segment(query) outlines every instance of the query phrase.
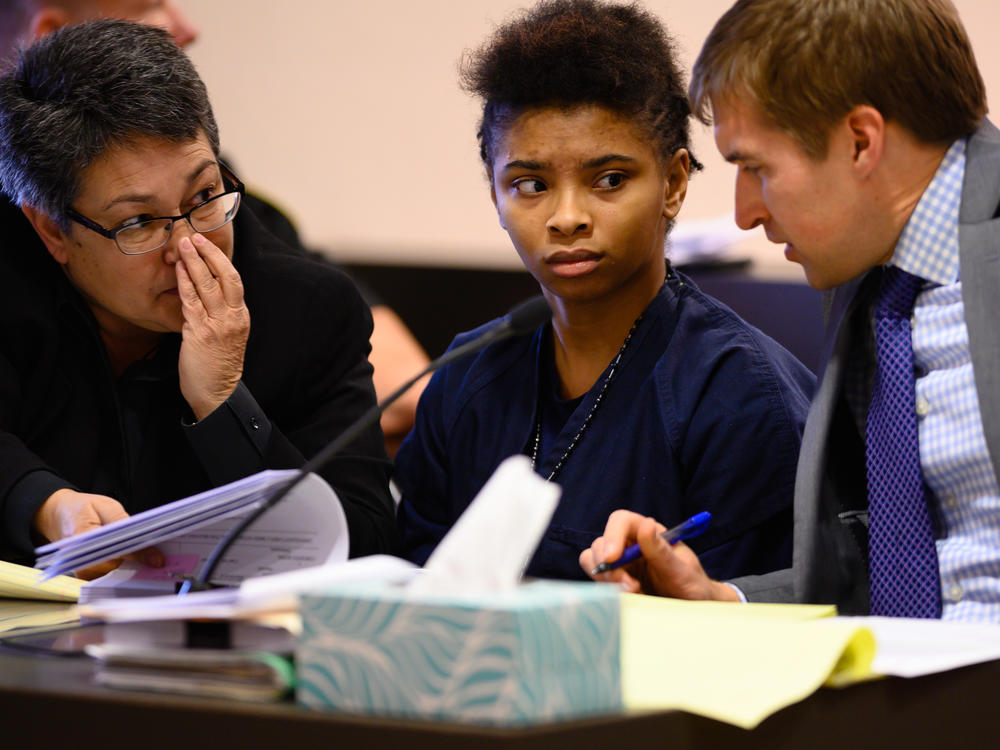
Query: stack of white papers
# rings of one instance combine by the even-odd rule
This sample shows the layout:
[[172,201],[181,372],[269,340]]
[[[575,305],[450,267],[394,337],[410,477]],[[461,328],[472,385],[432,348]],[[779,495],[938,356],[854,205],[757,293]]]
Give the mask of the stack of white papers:
[[877,650],[870,670],[876,674],[905,677],[915,677],[949,670],[973,664],[1000,659],[1000,627],[993,623],[952,621],[871,616],[865,617],[839,618],[847,622],[868,628],[873,634],[877,643]]
[[417,577],[419,569],[410,562],[387,555],[372,555],[343,562],[333,561],[310,568],[244,580],[239,587],[192,592],[183,596],[164,596],[133,599],[95,601],[81,606],[81,612],[85,617],[116,623],[195,619],[219,619],[255,617],[274,612],[297,612],[299,593],[322,590],[328,587],[357,582],[380,582],[388,584],[405,584]]
[[[165,555],[167,565],[159,570],[135,566],[137,575],[148,580],[171,580],[196,574],[213,548],[238,519],[244,517],[298,474],[296,470],[267,470],[221,487],[40,547],[36,566],[45,570],[43,580],[155,546]],[[232,546],[213,577],[213,582],[233,585],[248,577],[314,566],[332,560],[346,560],[349,545],[346,518],[334,492],[319,476],[311,475],[280,503],[266,513]]]
[[[253,701],[267,701],[278,700],[289,691],[294,683],[294,669],[290,660],[268,650],[145,647],[107,643],[85,646],[86,652],[100,663],[94,679],[97,684],[124,690],[140,690]],[[291,654],[290,646],[284,652]]]

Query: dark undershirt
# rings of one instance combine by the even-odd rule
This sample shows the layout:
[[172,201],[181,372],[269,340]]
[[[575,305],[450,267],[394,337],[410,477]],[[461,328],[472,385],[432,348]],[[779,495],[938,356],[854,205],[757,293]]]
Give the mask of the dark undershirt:
[[[538,407],[542,420],[542,427],[536,465],[544,464],[547,453],[574,412],[580,405],[587,393],[572,399],[564,399],[559,396],[560,383],[552,352],[550,327],[543,339],[539,378],[539,398]],[[532,455],[537,427],[537,413],[536,416],[536,425],[529,439],[527,454]]]
[[[146,357],[131,364],[115,381],[115,390],[125,443],[123,454],[127,465],[126,482],[131,485],[131,479],[141,474],[140,462],[146,450],[152,447],[146,445],[147,439],[157,437],[159,428],[154,422],[156,416],[167,403],[172,406],[176,393],[179,389],[177,364],[180,336],[169,335],[163,337],[158,345]],[[107,493],[126,502],[133,496],[132,486],[120,487],[122,473],[119,466],[108,465],[106,456],[98,468],[99,473],[98,486],[112,487],[116,491]]]

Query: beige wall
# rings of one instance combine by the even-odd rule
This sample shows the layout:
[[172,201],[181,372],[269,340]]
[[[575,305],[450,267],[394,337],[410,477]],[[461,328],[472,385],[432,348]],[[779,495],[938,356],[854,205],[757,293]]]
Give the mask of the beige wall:
[[[299,224],[306,241],[344,259],[512,267],[519,263],[496,219],[478,159],[475,137],[477,105],[457,87],[456,63],[463,49],[477,45],[495,24],[526,3],[519,0],[368,0],[361,2],[306,0],[184,0],[182,4],[203,33],[190,51],[209,88],[222,131],[223,145],[249,184],[282,205]],[[717,156],[708,129],[696,125],[694,149],[707,168],[693,183],[681,218],[704,218],[732,212],[732,169]],[[688,70],[711,25],[731,3],[727,0],[647,0],[645,5],[663,19],[678,40]],[[1000,8],[993,0],[955,0],[969,31],[991,96],[1000,82],[1000,50],[995,40]],[[748,243],[756,249],[765,242],[755,238]],[[761,248],[768,258],[781,254]]]

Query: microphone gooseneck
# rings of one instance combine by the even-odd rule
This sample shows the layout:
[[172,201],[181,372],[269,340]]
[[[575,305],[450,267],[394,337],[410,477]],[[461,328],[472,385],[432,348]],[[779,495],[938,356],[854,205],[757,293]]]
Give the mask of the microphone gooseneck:
[[447,351],[402,385],[382,402],[373,406],[336,438],[302,466],[298,474],[250,513],[234,525],[215,547],[196,577],[185,581],[178,592],[181,596],[193,589],[198,590],[208,588],[208,580],[224,555],[239,536],[262,515],[285,497],[310,473],[317,472],[375,422],[387,408],[427,374],[456,360],[480,350],[497,341],[531,332],[551,318],[552,312],[544,297],[538,295],[515,306],[497,324],[470,341]]
[[534,331],[537,327],[548,321],[553,315],[546,299],[542,296],[536,296],[525,301],[512,308],[498,326],[509,325],[510,329],[510,335],[516,336]]

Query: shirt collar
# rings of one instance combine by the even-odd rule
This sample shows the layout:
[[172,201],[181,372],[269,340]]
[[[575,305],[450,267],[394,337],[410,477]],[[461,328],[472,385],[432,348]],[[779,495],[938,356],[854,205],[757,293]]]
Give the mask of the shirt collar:
[[957,140],[950,146],[930,183],[910,217],[895,248],[890,264],[933,283],[944,285],[955,283],[959,277],[959,214],[966,159],[966,138]]

